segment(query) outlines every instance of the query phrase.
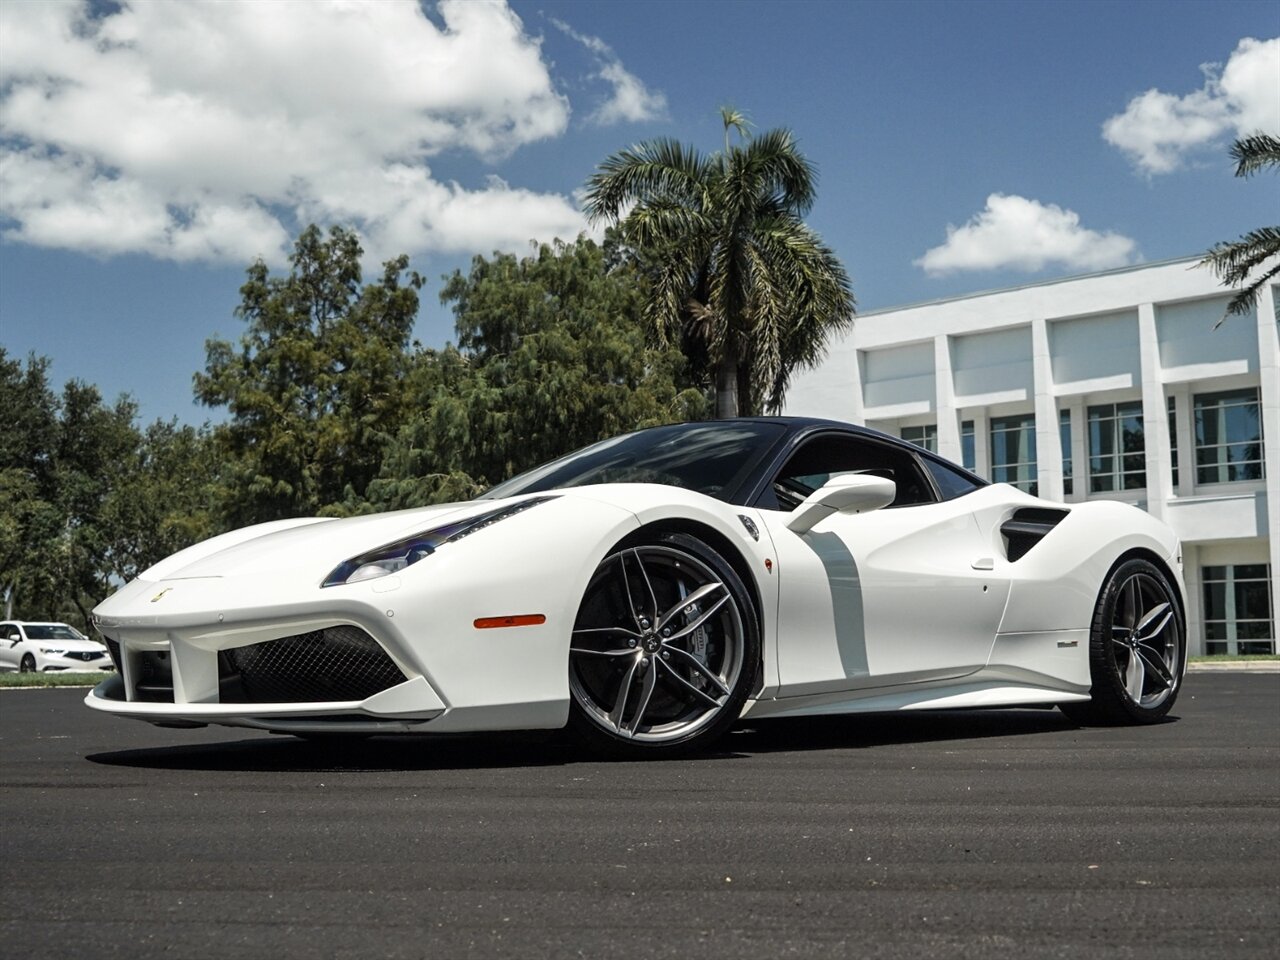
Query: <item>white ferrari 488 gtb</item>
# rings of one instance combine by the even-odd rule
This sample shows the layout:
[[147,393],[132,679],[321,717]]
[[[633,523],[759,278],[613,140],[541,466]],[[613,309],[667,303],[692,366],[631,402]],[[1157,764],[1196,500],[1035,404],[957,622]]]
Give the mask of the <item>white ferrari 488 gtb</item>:
[[1054,705],[1079,722],[1144,723],[1164,717],[1178,694],[1186,662],[1180,546],[1167,525],[1119,501],[1059,504],[983,480],[928,452],[868,429],[813,419],[761,418],[660,426],[603,441],[503,483],[475,501],[345,519],[302,518],[268,523],[215,537],[162,561],[98,606],[93,617],[120,672],[86,697],[92,708],[165,726],[224,724],[309,736],[549,729],[570,725],[593,746],[629,756],[663,756],[709,745],[739,718],[875,711]]

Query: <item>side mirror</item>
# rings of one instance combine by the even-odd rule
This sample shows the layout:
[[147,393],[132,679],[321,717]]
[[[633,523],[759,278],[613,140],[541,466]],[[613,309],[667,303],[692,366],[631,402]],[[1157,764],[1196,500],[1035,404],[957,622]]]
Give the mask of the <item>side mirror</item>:
[[816,524],[836,512],[855,514],[877,510],[891,503],[896,495],[896,483],[888,479],[866,474],[847,474],[834,477],[808,497],[792,514],[787,523],[788,528],[799,535],[807,532]]
[[21,642],[21,636],[15,633],[16,634],[12,634],[7,638],[10,643],[15,644]]

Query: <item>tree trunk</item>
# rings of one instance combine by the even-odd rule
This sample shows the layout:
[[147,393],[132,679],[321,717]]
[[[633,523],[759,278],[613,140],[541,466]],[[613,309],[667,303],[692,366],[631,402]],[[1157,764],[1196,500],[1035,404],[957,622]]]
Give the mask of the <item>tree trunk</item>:
[[726,353],[720,360],[715,369],[716,394],[715,413],[716,419],[727,419],[739,416],[738,376],[738,366],[736,352],[726,347]]
[[750,379],[751,372],[747,364],[739,363],[737,371],[737,391],[739,411],[739,416],[758,416],[763,412],[757,409],[753,401],[753,393]]
[[86,635],[92,636],[92,624],[89,612],[84,606],[80,597],[75,597],[73,603],[80,614]]

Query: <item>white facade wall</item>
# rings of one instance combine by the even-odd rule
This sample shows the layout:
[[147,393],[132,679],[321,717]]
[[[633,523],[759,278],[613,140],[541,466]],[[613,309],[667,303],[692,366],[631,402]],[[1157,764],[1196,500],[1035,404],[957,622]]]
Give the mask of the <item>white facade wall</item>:
[[[863,314],[846,337],[830,344],[827,358],[819,368],[796,375],[788,394],[785,413],[849,420],[899,435],[904,427],[936,424],[938,453],[961,463],[965,425],[971,424],[974,471],[992,479],[993,419],[1033,415],[1036,451],[1033,477],[1040,495],[1071,502],[1098,496],[1131,501],[1170,522],[1184,544],[1184,569],[1189,595],[1189,643],[1192,654],[1223,648],[1206,635],[1203,576],[1220,577],[1222,569],[1269,564],[1273,651],[1280,568],[1280,335],[1274,286],[1263,289],[1255,317],[1231,317],[1215,328],[1230,297],[1194,257]],[[1199,483],[1196,466],[1195,398],[1242,389],[1257,391],[1263,441],[1263,479]],[[1141,403],[1146,486],[1138,489],[1091,493],[1089,415],[1114,403],[1129,411]],[[1070,417],[1070,448],[1060,444],[1060,417]],[[1172,400],[1175,414],[1171,425],[1167,405]]]

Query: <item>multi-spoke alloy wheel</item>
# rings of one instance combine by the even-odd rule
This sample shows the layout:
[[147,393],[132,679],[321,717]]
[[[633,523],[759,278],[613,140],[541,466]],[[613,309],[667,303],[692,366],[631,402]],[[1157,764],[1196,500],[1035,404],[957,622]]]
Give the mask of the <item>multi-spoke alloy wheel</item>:
[[708,743],[737,718],[755,674],[760,642],[755,614],[740,579],[718,554],[693,537],[674,534],[620,547],[600,564],[585,594],[574,627],[570,652],[570,682],[573,724],[593,745],[618,753],[645,756],[666,755]]
[[1151,722],[1164,716],[1172,706],[1178,692],[1184,668],[1185,644],[1177,592],[1160,569],[1145,560],[1130,560],[1114,570],[1103,589],[1095,613],[1090,648],[1092,699],[1088,704],[1062,704],[1062,708],[1071,718],[1086,722],[1133,723]]

